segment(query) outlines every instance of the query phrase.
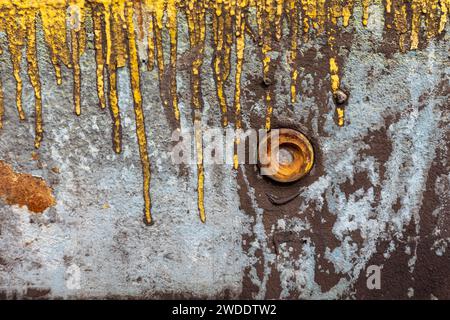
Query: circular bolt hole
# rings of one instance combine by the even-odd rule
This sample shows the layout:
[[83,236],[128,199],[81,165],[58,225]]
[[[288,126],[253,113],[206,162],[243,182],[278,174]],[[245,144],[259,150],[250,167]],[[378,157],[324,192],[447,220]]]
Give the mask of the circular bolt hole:
[[261,174],[266,176],[278,182],[282,182],[287,183],[296,181],[309,173],[312,168],[314,161],[314,153],[312,145],[305,135],[300,132],[290,129],[283,128],[272,130],[264,137],[260,143],[259,164],[261,170]]
[[342,90],[340,89],[339,89],[333,94],[336,104],[340,105],[345,104],[348,100],[348,94]]

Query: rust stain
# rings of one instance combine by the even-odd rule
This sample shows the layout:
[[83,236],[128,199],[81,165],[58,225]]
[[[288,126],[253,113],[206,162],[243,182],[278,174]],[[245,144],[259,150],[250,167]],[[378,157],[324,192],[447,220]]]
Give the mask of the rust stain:
[[56,203],[51,189],[42,178],[35,177],[29,174],[15,172],[12,167],[3,161],[0,161],[0,198],[4,200],[9,205],[27,206],[28,210],[34,213],[41,213],[48,208],[52,206]]
[[265,173],[269,178],[278,182],[285,183],[295,182],[310,172],[314,162],[314,153],[313,148],[309,140],[302,133],[291,129],[283,128],[271,131],[263,140],[260,146],[261,150],[266,150],[260,156],[261,171]]

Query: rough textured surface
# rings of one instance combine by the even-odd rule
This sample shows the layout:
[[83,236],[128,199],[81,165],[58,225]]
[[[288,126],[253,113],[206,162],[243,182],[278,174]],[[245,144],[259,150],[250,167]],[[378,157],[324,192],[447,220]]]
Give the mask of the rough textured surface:
[[[450,298],[449,205],[450,182],[449,165],[449,38],[445,35],[417,51],[398,53],[396,39],[383,28],[383,12],[379,5],[373,5],[367,29],[355,23],[341,36],[342,86],[349,94],[345,126],[339,129],[334,119],[334,103],[330,92],[325,38],[301,44],[301,99],[293,106],[289,101],[289,68],[282,42],[272,58],[278,61],[273,83],[276,92],[273,126],[299,129],[310,137],[316,150],[317,162],[310,175],[292,185],[282,186],[260,177],[254,165],[241,166],[237,172],[229,166],[206,166],[205,197],[208,219],[206,225],[200,222],[197,214],[195,167],[172,165],[170,158],[172,128],[160,99],[156,71],[142,71],[142,88],[152,167],[152,196],[155,225],[148,227],[142,221],[142,177],[134,131],[134,119],[127,69],[121,69],[119,75],[123,125],[123,154],[115,155],[111,147],[110,116],[107,111],[99,111],[95,89],[94,55],[91,44],[82,59],[82,116],[73,115],[71,73],[65,70],[62,86],[57,86],[45,46],[39,48],[45,128],[45,137],[37,158],[33,154],[33,118],[19,124],[14,106],[15,85],[8,53],[4,52],[0,59],[6,107],[4,128],[0,133],[0,158],[18,171],[41,177],[53,188],[57,204],[40,215],[30,215],[26,209],[0,202],[0,297],[55,298],[156,297],[295,298]],[[257,46],[248,38],[243,77],[242,103],[244,127],[264,127],[264,112],[261,67]],[[187,30],[179,30],[180,58],[178,80],[182,130],[192,130],[190,100],[189,69],[182,58],[189,55]],[[220,127],[220,116],[210,64],[212,51],[207,44],[202,86],[205,126]],[[381,291],[366,288],[366,268],[370,265],[382,266]],[[280,196],[300,192],[300,196],[284,206],[275,206],[267,199],[266,192]],[[30,83],[24,81],[24,108],[30,112],[34,99]],[[229,97],[233,95],[231,86],[226,88]]]

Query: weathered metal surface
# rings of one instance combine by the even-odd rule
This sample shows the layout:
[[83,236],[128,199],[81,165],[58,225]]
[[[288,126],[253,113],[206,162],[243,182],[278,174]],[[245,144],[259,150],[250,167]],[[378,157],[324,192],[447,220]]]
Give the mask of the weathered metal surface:
[[[178,13],[177,33],[173,35],[173,10],[168,16],[169,28],[159,30],[168,71],[161,70],[161,63],[149,72],[143,60],[125,69],[125,53],[137,59],[130,50],[134,40],[119,34],[119,41],[131,41],[115,54],[116,64],[104,64],[110,75],[117,74],[118,111],[112,106],[113,129],[109,112],[98,108],[114,102],[114,92],[107,91],[107,100],[95,90],[98,79],[98,43],[94,42],[95,19],[86,19],[87,33],[72,34],[70,48],[78,48],[87,38],[85,53],[77,57],[74,50],[55,49],[61,62],[61,86],[55,82],[55,69],[41,27],[37,27],[37,52],[45,134],[41,140],[39,126],[33,127],[36,88],[33,53],[28,50],[28,61],[14,59],[22,49],[11,46],[11,33],[0,33],[3,52],[0,61],[5,110],[0,137],[0,165],[11,164],[15,171],[41,177],[52,189],[56,203],[41,214],[31,214],[28,209],[0,200],[0,296],[37,298],[162,297],[289,298],[450,298],[449,207],[449,41],[439,16],[429,20],[421,34],[414,20],[415,8],[401,1],[364,3],[356,6],[347,28],[334,29],[332,19],[317,23],[329,31],[305,40],[302,27],[293,34],[291,20],[275,23],[274,42],[258,43],[258,21],[250,19],[248,33],[231,47],[230,80],[222,83],[214,63],[223,64],[213,35],[214,15],[206,13],[205,32],[192,37],[184,10]],[[181,132],[194,132],[193,118],[200,115],[205,128],[221,128],[227,116],[230,126],[252,128],[285,127],[301,130],[313,141],[316,162],[310,174],[294,184],[281,185],[260,176],[255,165],[204,165],[204,209],[198,194],[198,165],[176,165],[171,162],[172,132],[177,126],[178,109]],[[142,222],[143,195],[142,183],[147,163],[140,161],[147,145],[152,171],[150,190],[154,223],[151,227]],[[366,284],[366,270],[370,265],[382,266],[381,290],[370,290]],[[136,139],[135,119],[139,117],[139,98],[141,94],[147,139]],[[18,76],[23,80],[22,105],[28,121],[18,122],[16,98]],[[205,36],[200,81],[193,76],[199,56],[198,40]],[[176,73],[170,68],[174,56],[169,47],[177,37]],[[140,53],[145,50],[146,41],[136,43]],[[62,35],[56,32],[52,41],[55,46]],[[129,28],[140,25],[127,19]],[[223,113],[225,98],[229,109]],[[79,72],[73,62],[79,60]],[[323,18],[316,14],[311,21]],[[265,24],[262,31],[271,32]],[[248,14],[256,18],[252,8]],[[389,14],[384,5],[392,7]]]

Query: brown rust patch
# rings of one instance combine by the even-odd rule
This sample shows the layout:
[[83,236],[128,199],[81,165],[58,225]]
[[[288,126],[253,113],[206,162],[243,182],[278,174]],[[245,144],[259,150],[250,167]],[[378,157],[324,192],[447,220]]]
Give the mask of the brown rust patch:
[[51,293],[51,289],[49,288],[30,287],[28,287],[26,291],[25,295],[27,298],[36,299],[43,299],[47,297]]
[[27,206],[28,210],[34,213],[41,213],[46,209],[54,205],[55,204],[55,200],[52,194],[52,190],[43,179],[27,174],[14,172],[11,166],[0,160],[0,198],[4,200],[9,205]]

